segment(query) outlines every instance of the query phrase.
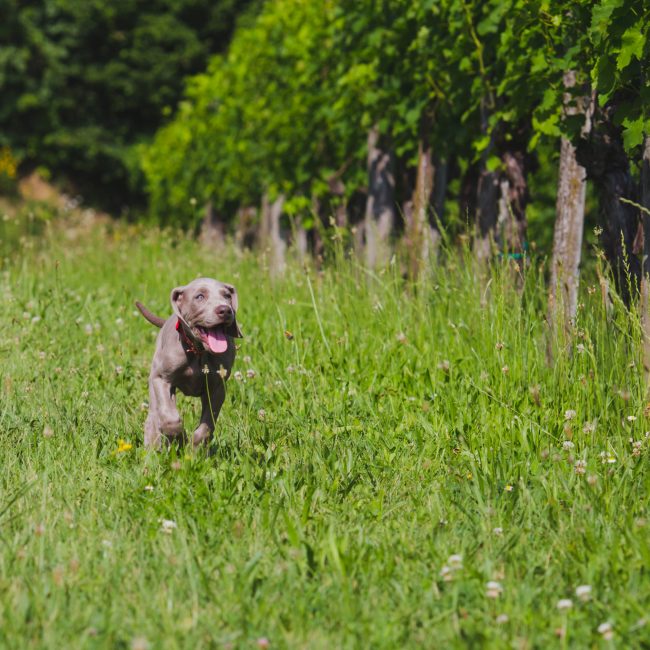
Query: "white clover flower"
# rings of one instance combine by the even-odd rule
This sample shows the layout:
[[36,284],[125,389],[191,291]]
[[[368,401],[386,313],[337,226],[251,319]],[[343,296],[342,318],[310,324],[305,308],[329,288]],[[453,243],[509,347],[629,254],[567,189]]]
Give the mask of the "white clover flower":
[[581,585],[576,588],[575,592],[578,599],[584,602],[590,600],[592,590],[591,586],[587,585]]
[[613,625],[609,622],[605,622],[598,625],[597,631],[602,635],[605,640],[611,640],[613,637]]
[[507,614],[501,614],[496,617],[496,623],[501,624],[506,624],[509,620],[509,618]]
[[92,325],[90,324],[86,324],[84,327],[84,331],[86,334],[87,335],[91,335],[93,331]]
[[628,414],[627,419],[629,422],[633,422],[636,421],[637,417],[633,415],[629,415]]
[[567,610],[573,607],[573,603],[571,599],[560,599],[557,603],[556,607],[560,610]]
[[263,409],[259,409],[258,414],[258,418],[260,421],[264,421],[266,417],[266,411]]
[[450,566],[443,566],[440,571],[440,576],[445,582],[449,582],[453,580],[453,572]]
[[584,424],[583,429],[582,429],[584,433],[592,433],[595,431],[596,427],[596,422],[595,420],[592,422],[588,422]]
[[576,411],[572,409],[568,409],[570,410],[566,410],[564,416],[565,420],[571,420],[575,418],[576,416]]
[[569,440],[565,440],[562,445],[563,450],[568,451],[574,448],[576,446],[573,442]]
[[574,465],[575,473],[578,475],[582,475],[586,473],[586,461],[582,460],[577,460]]
[[222,379],[223,381],[227,376],[228,372],[227,371],[223,365],[220,365],[219,369],[217,372],[217,373]]
[[166,519],[160,519],[161,526],[161,530],[163,533],[170,534],[178,527],[175,521]]
[[146,485],[144,488],[145,491],[149,491],[150,492],[154,490],[154,486],[150,485]]
[[250,379],[251,379],[255,378],[256,374],[255,370],[251,369],[253,368],[248,368],[246,372],[246,376]]
[[601,461],[603,464],[608,463],[606,464],[611,464],[616,463],[616,459],[611,452],[602,451],[600,454]]
[[243,380],[243,376],[241,372],[239,371],[237,371],[233,373],[234,378],[238,381],[242,381]]
[[144,637],[135,637],[131,643],[131,650],[149,650],[150,646],[148,640]]
[[501,527],[495,527],[492,532],[496,536],[501,536],[503,533],[503,528]]
[[486,583],[486,596],[489,598],[495,599],[499,597],[503,591],[503,588],[500,582],[494,581],[490,581]]
[[453,569],[459,569],[463,566],[462,562],[463,560],[462,555],[458,554],[453,554],[449,556],[448,561],[449,566]]

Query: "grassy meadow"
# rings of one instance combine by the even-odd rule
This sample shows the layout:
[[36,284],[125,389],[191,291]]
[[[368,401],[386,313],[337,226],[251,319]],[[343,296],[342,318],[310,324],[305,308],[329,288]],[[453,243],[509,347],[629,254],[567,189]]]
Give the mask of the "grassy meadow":
[[[24,238],[2,266],[0,437],[0,646],[4,648],[508,648],[650,647],[649,417],[644,409],[638,321],[618,304],[606,312],[594,274],[585,273],[577,333],[570,352],[546,363],[545,293],[540,260],[533,260],[520,292],[506,267],[496,267],[488,287],[476,281],[462,254],[452,256],[419,286],[405,286],[395,265],[376,275],[343,258],[321,272],[292,263],[283,279],[270,280],[263,255],[205,248],[177,234],[120,223],[47,223],[39,240]],[[169,314],[169,290],[201,274],[232,282],[238,287],[243,338],[218,426],[214,455],[177,448],[158,453],[142,449],[148,376],[156,330],[133,310],[137,298],[159,314]],[[198,400],[180,398],[187,429],[198,419]]]

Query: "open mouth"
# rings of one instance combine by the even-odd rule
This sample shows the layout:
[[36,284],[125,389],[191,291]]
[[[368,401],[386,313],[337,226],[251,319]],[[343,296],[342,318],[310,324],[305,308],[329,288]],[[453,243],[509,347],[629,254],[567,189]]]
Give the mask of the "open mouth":
[[222,325],[220,325],[210,328],[198,326],[196,328],[203,343],[212,353],[223,353],[227,350],[228,342],[225,334],[222,329]]

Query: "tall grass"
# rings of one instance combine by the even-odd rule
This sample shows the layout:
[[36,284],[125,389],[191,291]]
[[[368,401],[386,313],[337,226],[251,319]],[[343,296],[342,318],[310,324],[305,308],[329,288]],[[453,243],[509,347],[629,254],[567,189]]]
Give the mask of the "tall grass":
[[[282,280],[270,280],[263,256],[206,250],[175,234],[109,224],[92,228],[48,226],[45,246],[27,248],[7,262],[1,279],[0,346],[3,372],[0,405],[0,646],[15,648],[239,648],[588,647],[606,643],[608,621],[619,648],[650,645],[649,599],[648,454],[637,319],[618,305],[609,317],[587,276],[573,346],[546,364],[545,293],[540,265],[533,263],[518,289],[506,264],[495,267],[488,285],[477,282],[466,257],[455,254],[417,286],[405,286],[396,264],[375,275],[342,258],[322,272],[292,264]],[[150,454],[141,447],[147,377],[156,331],[132,309],[137,297],[159,314],[169,314],[169,291],[200,274],[237,284],[243,339],[220,420],[214,456],[177,449]],[[185,399],[180,404],[188,429],[198,420],[198,400]],[[588,602],[574,593],[581,584],[592,588]],[[571,608],[557,608],[561,599],[572,599]]]

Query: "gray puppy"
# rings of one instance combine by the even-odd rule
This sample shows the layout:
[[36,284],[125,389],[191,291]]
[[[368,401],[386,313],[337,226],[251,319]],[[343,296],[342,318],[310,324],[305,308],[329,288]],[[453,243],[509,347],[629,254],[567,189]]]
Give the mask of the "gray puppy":
[[158,335],[149,378],[149,412],[145,424],[145,446],[159,449],[163,434],[167,441],[184,441],[184,431],[176,403],[176,388],[188,396],[202,397],[202,418],[191,439],[195,447],[211,439],[217,418],[225,398],[225,382],[228,378],[235,358],[235,345],[233,339],[243,337],[235,319],[239,301],[235,287],[210,278],[198,278],[187,285],[172,289],[171,304],[174,314],[166,320],[154,315],[138,301],[136,305],[147,320],[161,329]]

